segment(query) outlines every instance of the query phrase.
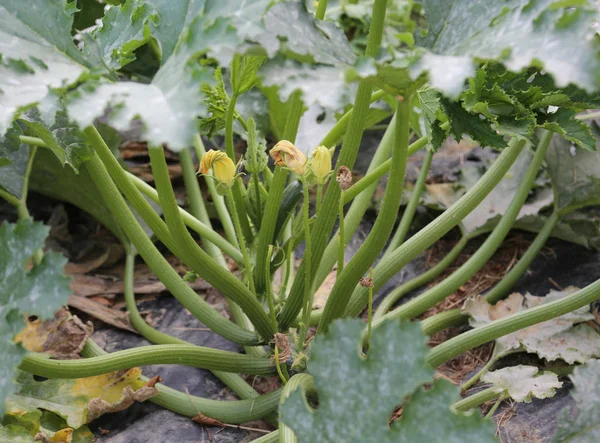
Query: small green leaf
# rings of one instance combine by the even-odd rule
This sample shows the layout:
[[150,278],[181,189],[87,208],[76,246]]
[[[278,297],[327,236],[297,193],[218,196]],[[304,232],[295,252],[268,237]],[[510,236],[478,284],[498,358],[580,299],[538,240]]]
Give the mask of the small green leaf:
[[576,367],[570,378],[574,385],[571,395],[575,401],[577,409],[574,413],[570,407],[566,407],[561,413],[558,418],[557,432],[552,441],[558,443],[567,441],[575,443],[580,443],[595,442],[600,440],[600,408],[597,407],[600,403],[600,360],[592,360],[585,365]]
[[547,115],[547,120],[540,126],[551,131],[556,132],[562,136],[567,140],[588,151],[596,151],[597,141],[592,134],[589,126],[584,122],[575,118],[576,112],[569,109],[558,109],[555,113]]
[[[422,389],[423,384],[432,382],[434,372],[425,360],[427,354],[426,339],[417,323],[406,323],[388,322],[374,330],[366,359],[360,353],[361,334],[365,326],[360,320],[341,320],[333,323],[327,335],[317,338],[313,345],[308,366],[309,372],[314,376],[319,398],[319,408],[311,413],[299,391],[294,392],[280,408],[281,420],[294,430],[300,443],[307,442],[314,443],[340,441],[412,442],[416,441],[479,442],[495,441],[493,424],[476,415],[467,416],[454,413],[449,405],[459,398],[459,389],[444,381],[435,382],[434,387],[428,390]],[[395,407],[403,404],[403,417],[388,427],[388,420]],[[430,419],[430,426],[422,427],[423,410]]]
[[506,392],[515,402],[521,402],[530,403],[533,398],[541,399],[553,397],[556,393],[556,389],[562,387],[563,383],[559,381],[557,375],[548,371],[540,373],[538,368],[534,366],[518,365],[519,366],[509,367],[485,373],[481,378],[482,382],[491,383],[495,389],[500,393]]
[[49,228],[40,223],[36,223],[29,220],[24,220],[14,224],[3,223],[0,228],[0,353],[3,357],[0,366],[0,415],[3,415],[4,398],[14,392],[13,377],[24,353],[23,349],[12,342],[12,337],[25,326],[24,315],[36,315],[43,319],[51,318],[56,310],[65,304],[71,292],[68,278],[64,276],[63,268],[67,260],[59,254],[48,251],[40,264],[33,267],[30,271],[26,270],[27,263],[36,250],[43,247]]
[[11,127],[7,132],[4,137],[0,136],[0,161],[5,161],[4,165],[0,166],[0,186],[17,198],[20,199],[22,193],[23,183],[23,177],[25,173],[29,155],[29,150],[28,146],[20,143],[19,135],[22,135],[22,128],[14,122]]

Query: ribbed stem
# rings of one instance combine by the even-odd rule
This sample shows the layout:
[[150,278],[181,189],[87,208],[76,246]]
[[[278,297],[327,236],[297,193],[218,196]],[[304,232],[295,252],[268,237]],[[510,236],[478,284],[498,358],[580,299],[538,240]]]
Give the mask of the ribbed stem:
[[[494,304],[507,295],[518,280],[527,270],[533,261],[538,255],[560,219],[556,211],[546,221],[544,225],[524,254],[510,271],[498,284],[484,295],[489,304]],[[460,325],[467,322],[468,316],[462,314],[460,309],[452,309],[452,310],[437,314],[428,318],[422,322],[423,331],[427,334],[431,334],[450,327]]]
[[453,404],[454,409],[461,412],[465,412],[470,410],[488,401],[493,400],[499,397],[504,393],[500,392],[497,392],[497,388],[490,387],[460,400]]
[[442,282],[415,298],[397,308],[380,319],[378,324],[390,319],[404,319],[413,318],[421,314],[446,298],[466,282],[486,264],[500,246],[508,234],[529,194],[543,161],[552,136],[552,132],[546,131],[543,135],[534,155],[519,186],[509,206],[492,232],[478,250],[461,266]]
[[[129,240],[153,272],[165,285],[174,296],[196,317],[212,330],[237,343],[250,345],[257,344],[258,340],[256,334],[241,328],[223,317],[196,294],[181,278],[157,249],[141,227],[110,177],[99,156],[95,155],[85,165],[106,205],[116,219]],[[100,141],[104,144],[94,127],[90,127],[84,131],[89,137],[90,142],[100,150]]]
[[298,339],[298,349],[301,350],[304,348],[304,343],[308,330],[308,325],[312,308],[313,297],[311,271],[311,256],[312,252],[310,232],[309,215],[309,184],[304,180],[303,185],[304,198],[302,212],[303,212],[305,248],[303,259],[306,264],[304,268],[304,283],[303,318]]
[[328,0],[319,0],[318,2],[318,6],[316,11],[315,16],[317,20],[323,20],[324,18],[327,7]]
[[268,340],[272,338],[274,332],[268,316],[260,303],[254,295],[245,285],[217,263],[198,246],[187,230],[179,214],[178,208],[170,179],[166,162],[162,148],[150,148],[149,153],[152,169],[164,216],[175,243],[180,250],[184,251],[189,263],[193,270],[222,293],[240,306],[244,311],[262,337]]
[[[413,236],[386,258],[380,261],[374,271],[374,282],[376,291],[408,263],[453,228],[483,200],[499,182],[509,169],[525,146],[526,142],[513,139],[498,157],[477,184],[447,210],[419,232]],[[363,309],[367,301],[368,293],[365,288],[360,287],[355,290],[345,315],[355,317]]]
[[[197,218],[180,207],[179,211],[184,222],[188,227],[200,235],[200,237],[215,245],[237,263],[243,266],[243,259],[242,255],[234,245],[222,237],[203,221]],[[126,171],[122,171],[126,177],[139,191],[158,204],[160,204],[160,200],[158,194],[154,188],[136,176]],[[158,223],[163,221],[157,216],[153,217],[154,223],[148,216],[148,210],[142,216],[162,242],[165,242],[153,228]],[[129,200],[133,200],[130,198],[131,192],[125,192],[121,185],[112,172],[115,169],[107,167],[111,175],[119,187],[125,194]],[[163,234],[170,236],[166,228]]]
[[392,164],[382,206],[375,223],[368,236],[354,256],[346,266],[335,283],[327,300],[319,327],[323,332],[327,331],[328,326],[331,321],[342,316],[350,299],[350,295],[360,279],[374,262],[384,247],[393,228],[398,212],[402,197],[408,152],[408,141],[410,129],[411,97],[408,96],[398,100],[396,113],[395,140],[392,155]]
[[418,179],[412,191],[411,197],[395,233],[388,245],[384,257],[388,255],[403,243],[405,239],[412,222],[422,194],[432,161],[433,155],[433,150],[429,148],[426,152]]
[[[263,418],[275,411],[278,406],[282,388],[261,397],[238,401],[225,401],[206,399],[198,397],[172,389],[162,384],[155,384],[160,394],[149,399],[149,401],[181,415],[189,417],[197,416],[198,412],[221,421],[232,424],[243,423]],[[89,338],[81,354],[85,357],[92,357],[109,355]],[[145,382],[148,378],[141,376],[141,380]]]
[[422,274],[404,283],[396,288],[385,297],[380,304],[375,312],[374,319],[377,320],[387,313],[391,309],[395,303],[408,293],[430,282],[447,269],[450,265],[457,257],[467,244],[470,237],[464,235],[449,252],[435,265]]
[[[352,113],[342,147],[336,165],[336,169],[343,165],[351,169],[355,161],[368,114],[372,88],[369,82],[362,79],[359,83]],[[316,222],[312,231],[312,243],[314,247],[312,252],[311,275],[315,274],[320,265],[321,259],[337,217],[337,211],[327,211]],[[375,0],[365,56],[370,57],[375,57],[380,49],[382,37],[387,4],[387,0]],[[295,279],[290,294],[284,307],[278,318],[280,330],[285,330],[296,318],[302,307],[304,279]],[[336,186],[329,186],[327,190],[323,205],[329,208],[337,208],[341,190]],[[303,273],[302,264],[299,273]]]
[[158,364],[176,364],[212,370],[260,375],[271,375],[275,374],[275,368],[268,358],[256,358],[236,353],[198,346],[170,344],[139,347],[115,352],[102,356],[79,360],[52,360],[41,354],[29,354],[25,356],[21,364],[20,369],[42,377],[67,379],[89,377],[139,366]]
[[[273,244],[276,224],[283,194],[288,175],[288,169],[277,167],[273,176],[266,201],[260,230],[258,236],[258,243],[256,249],[255,287],[258,293],[264,292],[266,280],[266,273],[271,272],[270,267],[270,263],[266,263],[266,256],[269,245]],[[301,95],[298,91],[291,95],[291,100],[285,128],[283,133],[284,139],[288,140],[293,143],[295,141],[300,119],[304,111]]]
[[252,267],[248,250],[246,244],[238,214],[235,207],[236,204],[232,189],[227,189],[227,195],[231,214],[238,238],[238,242],[244,259],[244,276],[248,284],[250,290],[252,294],[256,295],[253,276]]
[[600,298],[600,279],[582,289],[564,298],[522,311],[492,322],[486,325],[466,332],[439,345],[431,350],[427,358],[428,363],[436,367],[468,350],[516,331],[566,314],[587,305]]

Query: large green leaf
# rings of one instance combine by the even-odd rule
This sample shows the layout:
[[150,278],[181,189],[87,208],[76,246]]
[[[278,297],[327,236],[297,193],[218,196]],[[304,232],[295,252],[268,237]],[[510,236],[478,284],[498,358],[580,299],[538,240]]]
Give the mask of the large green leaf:
[[584,366],[579,366],[575,368],[573,373],[570,377],[574,387],[571,394],[575,401],[577,408],[574,414],[570,407],[566,407],[559,416],[558,421],[557,433],[554,437],[553,441],[557,443],[567,441],[575,443],[582,443],[595,442],[600,440],[600,408],[597,407],[600,403],[600,360],[594,360],[589,362]]
[[3,223],[0,227],[0,353],[3,357],[0,366],[0,415],[3,415],[3,406],[5,397],[14,391],[13,377],[24,353],[23,349],[12,342],[13,336],[25,326],[24,315],[35,315],[44,319],[52,317],[55,311],[66,302],[70,294],[69,279],[64,276],[63,271],[66,259],[58,253],[47,252],[40,264],[27,271],[27,263],[36,250],[43,247],[49,228],[40,223],[24,220],[14,224]]
[[[493,423],[482,419],[477,413],[467,416],[453,412],[450,405],[459,398],[459,390],[447,381],[437,380],[429,390],[421,387],[426,383],[432,383],[434,371],[425,361],[428,350],[425,337],[416,323],[388,322],[374,330],[366,359],[360,353],[361,334],[365,326],[360,320],[343,320],[333,323],[327,335],[317,338],[312,347],[308,370],[314,376],[319,398],[319,408],[312,413],[299,391],[294,392],[280,408],[281,420],[295,431],[299,442],[367,441],[388,442],[440,441],[449,442],[479,442],[496,441]],[[388,420],[395,407],[403,405],[403,417],[388,427]],[[428,426],[423,426],[423,416],[427,416]]]
[[21,127],[14,123],[7,132],[4,137],[0,136],[0,186],[17,198],[21,197],[23,185],[23,178],[26,168],[29,154],[29,150],[28,146],[20,143],[19,137],[22,133]]
[[8,0],[0,0],[0,103],[0,136],[5,133],[15,116],[21,109],[44,99],[49,94],[49,88],[61,88],[74,84],[85,70],[83,57],[73,42],[71,35],[72,15],[76,10],[75,3],[67,3],[62,0],[34,0],[25,2]]

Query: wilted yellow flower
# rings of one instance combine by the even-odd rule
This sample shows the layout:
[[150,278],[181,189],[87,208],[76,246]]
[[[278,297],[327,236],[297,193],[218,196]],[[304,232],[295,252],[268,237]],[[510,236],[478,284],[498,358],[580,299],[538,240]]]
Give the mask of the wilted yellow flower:
[[324,184],[327,180],[330,174],[332,169],[331,165],[332,161],[332,151],[324,146],[318,146],[313,150],[311,158],[309,163],[309,167],[313,174],[316,180],[317,184]]
[[277,166],[286,167],[296,174],[301,176],[305,174],[306,157],[303,152],[302,152],[290,142],[286,140],[280,140],[270,151],[270,155],[274,160]]
[[236,177],[236,167],[232,160],[222,151],[210,150],[202,156],[200,167],[200,173],[207,174],[211,168],[217,181],[229,187],[232,185]]

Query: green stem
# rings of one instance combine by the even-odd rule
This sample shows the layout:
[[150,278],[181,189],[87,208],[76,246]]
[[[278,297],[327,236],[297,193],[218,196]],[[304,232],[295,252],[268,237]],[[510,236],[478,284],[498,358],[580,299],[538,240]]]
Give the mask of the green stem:
[[[274,302],[273,297],[271,278],[270,273],[267,273],[266,292],[267,300],[269,308],[269,312],[271,320],[275,329],[277,328],[277,322]],[[268,249],[268,255],[267,253],[268,262],[270,262],[272,255],[273,250],[273,246],[271,244]]]
[[[243,329],[224,318],[196,294],[181,278],[157,249],[141,227],[109,175],[98,155],[94,155],[85,165],[105,203],[130,241],[156,276],[162,281],[169,290],[195,317],[200,319],[206,326],[232,341],[242,344],[253,345],[258,342],[256,334]],[[114,158],[93,127],[84,130],[89,140],[98,152],[106,149],[113,160]]]
[[403,243],[405,239],[412,222],[422,194],[431,164],[434,153],[432,149],[428,149],[425,155],[419,176],[412,191],[412,195],[406,208],[396,231],[386,250],[384,257],[388,255]]
[[[327,246],[324,253],[319,267],[313,280],[314,286],[319,288],[343,252],[340,249],[340,243],[337,238],[340,234],[340,228],[344,229],[343,240],[343,244],[346,245],[360,225],[365,213],[372,203],[372,197],[377,188],[377,183],[374,182],[359,194],[352,202],[344,218],[343,223],[340,220],[340,227],[336,234]],[[382,163],[389,159],[394,141],[394,131],[396,119],[395,113],[377,148],[367,171],[367,176]],[[340,200],[339,205],[344,206],[349,200],[346,198],[348,189],[340,195]],[[387,164],[391,164],[390,160]]]
[[[370,169],[366,175],[355,183],[347,190],[346,190],[344,203],[348,203],[365,190],[379,181],[383,176],[389,172],[391,165],[391,159],[387,159],[372,170]],[[422,137],[409,145],[408,152],[408,156],[412,155],[428,144],[428,137]],[[389,127],[392,126],[392,121]]]
[[[235,230],[231,217],[227,208],[223,197],[217,192],[216,185],[214,180],[209,179],[205,181],[213,200],[213,203],[216,209],[221,223],[225,232],[226,237],[235,248],[239,247]],[[201,136],[197,134],[194,139],[194,149],[199,160],[206,152]],[[240,253],[240,261],[237,263],[243,263]]]
[[179,214],[178,207],[172,187],[164,154],[163,148],[149,148],[149,155],[156,186],[167,225],[177,247],[184,252],[193,270],[218,290],[240,306],[253,324],[260,335],[268,341],[272,338],[274,331],[269,319],[262,306],[251,291],[228,271],[219,265],[198,246],[187,230]]
[[[179,212],[186,226],[193,230],[203,239],[215,245],[237,263],[243,266],[243,257],[236,245],[229,242],[212,229],[205,219],[198,218],[181,208],[179,208]],[[122,171],[119,175],[125,175],[125,178],[140,192],[156,203],[160,205],[160,199],[156,190],[138,177],[126,171]],[[121,184],[125,182],[123,179],[117,180],[114,173],[116,166],[111,168],[107,165],[112,176],[115,180],[120,188],[131,202],[131,193],[133,192],[124,190]],[[141,212],[133,202],[132,203],[141,214],[144,219],[151,227],[161,241],[164,241],[156,231],[150,221],[147,211]],[[160,220],[156,213],[154,218]],[[103,160],[105,156],[101,156]]]
[[319,0],[318,2],[318,6],[316,11],[315,16],[317,20],[324,20],[326,10],[328,1],[326,0]]
[[241,249],[244,260],[244,270],[245,276],[252,294],[257,295],[254,286],[254,280],[252,271],[252,267],[243,232],[235,206],[235,201],[232,189],[227,189],[227,196],[229,201],[230,211],[238,237],[238,241]]
[[393,306],[397,301],[410,292],[430,282],[447,269],[450,265],[457,257],[467,244],[470,238],[464,235],[449,252],[435,265],[423,273],[397,287],[384,298],[376,310],[374,317],[377,320],[384,316]]
[[[249,223],[243,196],[243,183],[237,179],[232,189],[232,192],[235,204],[231,209],[236,211],[243,234],[248,241],[253,240],[253,233]],[[235,108],[238,96],[236,92],[233,92],[226,112],[225,129],[225,135],[226,153],[235,164],[236,162],[233,140],[233,124],[235,113]]]
[[492,407],[485,416],[486,419],[491,419],[501,403],[501,402],[505,400],[505,396],[503,393],[497,400]]
[[260,230],[260,227],[262,223],[262,213],[263,215],[261,192],[260,187],[259,174],[253,174],[252,177],[253,187],[255,194],[255,201],[256,205],[255,207],[257,224],[256,229]]
[[[527,270],[533,261],[538,255],[560,219],[556,210],[546,221],[541,229],[525,253],[504,278],[485,295],[486,300],[491,304],[494,304],[508,294],[518,280]],[[461,309],[452,309],[452,310],[437,314],[423,321],[422,324],[423,329],[426,334],[431,334],[452,326],[458,326],[467,322],[468,316],[462,314]]]
[[475,374],[471,378],[461,385],[461,390],[465,391],[467,390],[479,381],[480,378],[492,368],[499,359],[495,354],[494,354],[484,366]]
[[[395,140],[392,155],[392,163],[382,205],[375,223],[368,236],[354,256],[346,266],[335,283],[327,300],[320,323],[319,329],[326,332],[331,321],[342,316],[350,299],[350,295],[360,279],[374,262],[384,247],[394,226],[402,198],[408,151],[410,127],[410,116],[412,108],[410,96],[407,96],[397,102],[395,129]],[[367,290],[372,288],[363,288]]]
[[252,443],[277,443],[280,441],[279,438],[279,430],[276,430],[272,432],[252,441]]
[[[226,401],[205,399],[181,392],[161,384],[155,384],[159,394],[149,399],[149,401],[183,416],[194,417],[200,412],[208,416],[224,422],[233,424],[244,423],[266,417],[277,409],[282,390],[282,388],[260,397],[238,401]],[[86,357],[109,355],[89,338],[82,353]],[[147,378],[142,376],[140,380],[147,382]]]
[[[367,80],[360,80],[359,83],[352,113],[345,138],[337,160],[336,169],[343,165],[351,170],[356,158],[369,110],[372,87]],[[316,271],[319,267],[326,246],[337,217],[337,211],[327,211],[316,222],[312,231],[312,243],[314,247],[312,252],[311,275],[316,275]],[[387,4],[387,0],[375,0],[369,32],[366,51],[366,57],[375,57],[380,50]],[[285,330],[296,318],[302,307],[304,288],[304,279],[296,279],[293,285],[286,303],[278,318],[280,330]],[[337,208],[340,197],[340,190],[338,186],[329,186],[327,190],[323,205],[328,208]],[[300,272],[304,272],[302,263]]]
[[[262,293],[265,289],[266,273],[271,272],[270,263],[266,263],[266,257],[268,246],[274,243],[274,234],[282,198],[288,175],[288,169],[277,167],[271,182],[268,196],[266,201],[260,230],[258,236],[258,243],[256,249],[255,286],[258,293]],[[295,139],[298,128],[299,122],[304,110],[299,91],[292,94],[289,111],[283,135],[286,139],[293,143]]]
[[298,349],[301,351],[304,347],[304,343],[308,330],[313,301],[313,295],[311,277],[311,259],[312,249],[310,233],[309,216],[309,187],[307,182],[303,181],[304,196],[303,207],[302,209],[303,213],[305,248],[303,260],[306,265],[304,268],[304,289],[303,312],[303,318],[298,339]]
[[[453,228],[485,198],[504,176],[519,155],[527,142],[513,139],[474,187],[469,190],[465,195],[427,226],[408,240],[386,258],[381,260],[375,269],[375,287],[376,291],[408,263]],[[355,290],[347,310],[346,314],[353,317],[359,314],[367,302],[368,293],[365,289],[360,287]]]
[[478,250],[461,266],[442,282],[420,295],[387,314],[379,320],[379,324],[389,319],[404,319],[413,318],[421,314],[446,298],[471,278],[475,273],[481,269],[494,254],[508,234],[529,194],[543,161],[552,136],[551,132],[545,131],[524,176],[511,202],[495,228]]
[[[372,285],[369,285],[368,311],[368,319],[367,340],[366,344],[370,344],[372,330],[373,314],[373,289]],[[371,282],[373,278],[373,269],[371,266],[369,276]]]
[[[209,220],[208,215],[203,200],[190,150],[187,148],[179,152],[179,160],[181,164],[188,205],[191,213],[197,220]],[[203,239],[203,245],[206,251],[211,257],[215,258],[222,254],[216,245]],[[208,225],[205,226],[212,231],[212,226]],[[182,214],[183,221],[186,222]]]
[[[341,191],[338,210],[339,214],[339,225],[337,237],[338,239],[338,263],[337,267],[336,278],[338,278],[343,270],[344,266],[345,258],[345,230],[344,201],[344,197],[345,191],[342,189]],[[327,254],[327,248],[324,254],[323,261],[325,261]]]
[[[341,139],[346,132],[354,111],[352,110],[355,108],[351,108],[340,118],[334,126],[329,132],[322,140],[319,144],[324,146],[329,147],[335,146],[337,142]],[[370,102],[371,103],[375,102],[383,97],[388,94],[386,91],[380,90],[375,92],[371,95]]]
[[[27,201],[29,185],[29,179],[32,169],[34,160],[38,147],[32,144],[29,149],[27,162],[25,171],[22,178],[22,185],[21,194],[17,208],[18,215],[20,220],[25,220],[32,219],[27,207]],[[44,254],[42,247],[34,251],[32,259],[33,259],[33,263],[37,265],[41,263]]]
[[[297,374],[288,380],[288,382],[281,393],[280,405],[284,404],[286,400],[290,397],[290,395],[298,389],[301,389],[302,396],[306,399],[306,396],[314,393],[316,389],[313,376],[306,374]],[[298,441],[294,432],[280,420],[279,429],[279,443],[295,443]]]
[[[132,249],[128,246],[126,257],[124,280],[124,297],[130,321],[133,326],[141,335],[152,343],[165,345],[170,344],[184,344],[193,345],[190,343],[161,332],[148,325],[140,314],[135,301],[134,280],[134,274],[135,254]],[[255,398],[259,396],[254,389],[243,380],[239,375],[226,372],[216,371],[212,373],[242,398]]]
[[497,388],[491,387],[480,391],[463,399],[460,400],[453,404],[454,409],[461,412],[465,412],[477,407],[482,404],[488,401],[493,400],[499,397],[504,393],[500,392],[497,392]]
[[219,371],[243,373],[257,375],[274,375],[275,367],[268,359],[252,357],[232,352],[197,346],[170,344],[139,347],[115,352],[102,356],[79,360],[52,360],[41,354],[32,353],[25,356],[21,364],[20,369],[42,377],[67,379],[89,377],[139,366],[158,364],[176,364]]
[[486,325],[466,332],[439,345],[431,350],[427,358],[428,363],[436,367],[468,350],[516,331],[561,316],[588,305],[600,297],[600,279],[582,289],[564,298],[522,311],[492,322]]
[[17,209],[18,210],[20,206],[20,200],[11,194],[1,188],[0,189],[0,198],[2,198]]

